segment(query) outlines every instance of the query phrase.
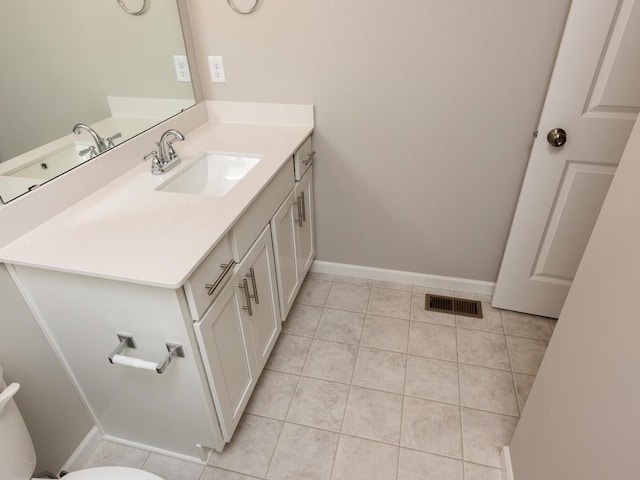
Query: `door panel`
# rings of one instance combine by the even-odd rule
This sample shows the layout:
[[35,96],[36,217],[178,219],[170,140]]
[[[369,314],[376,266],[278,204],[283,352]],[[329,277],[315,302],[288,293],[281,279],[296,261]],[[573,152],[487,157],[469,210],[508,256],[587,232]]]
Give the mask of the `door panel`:
[[[640,2],[633,0],[573,0],[538,127],[539,134],[534,143],[495,289],[493,303],[495,307],[554,317],[558,316],[632,127],[640,104],[640,57],[636,54],[640,34]],[[559,149],[547,143],[547,132],[555,128],[561,128],[567,131],[567,143]]]
[[308,271],[312,263],[315,256],[314,221],[314,203],[312,185],[312,178],[313,167],[310,167],[296,187],[296,194],[301,196],[304,212],[302,226],[298,226],[297,230],[298,244],[298,262],[301,269],[300,276],[303,278]]
[[255,371],[253,354],[248,351],[246,338],[242,323],[242,312],[241,307],[243,299],[235,284],[239,281],[236,274],[201,321],[195,323],[195,330],[215,404],[224,439],[229,442],[257,381]]
[[274,216],[272,221],[275,257],[280,288],[279,293],[282,320],[284,321],[293,304],[301,282],[298,263],[297,253],[297,209],[294,192],[292,192]]

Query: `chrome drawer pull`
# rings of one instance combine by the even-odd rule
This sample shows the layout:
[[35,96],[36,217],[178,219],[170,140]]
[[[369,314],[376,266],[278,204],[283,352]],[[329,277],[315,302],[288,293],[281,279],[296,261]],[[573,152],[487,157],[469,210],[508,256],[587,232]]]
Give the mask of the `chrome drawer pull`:
[[301,228],[303,225],[303,217],[301,209],[301,196],[297,196],[295,201],[291,204],[295,204],[297,209],[297,214],[298,214],[297,218],[294,218],[294,220]]
[[223,271],[213,284],[205,284],[204,287],[208,289],[208,294],[210,297],[221,283],[225,277],[233,268],[236,264],[235,260],[231,259],[229,263],[220,267],[224,269]]
[[163,373],[171,362],[174,357],[185,357],[183,346],[179,344],[166,342],[166,347],[168,352],[161,362],[157,363],[120,354],[127,348],[136,349],[136,344],[132,335],[117,334],[120,343],[108,357],[109,363],[120,365],[154,371],[159,374]]
[[304,191],[300,193],[301,201],[301,212],[302,222],[306,222],[306,206],[305,197],[305,193]]
[[302,160],[302,162],[303,164],[308,166],[312,162],[316,155],[316,151],[313,151],[309,153],[306,159]]
[[242,307],[242,309],[247,311],[249,316],[253,315],[252,311],[251,302],[251,296],[249,292],[248,283],[246,278],[244,279],[243,280],[243,284],[237,286],[240,288],[244,290],[246,302],[247,302],[247,305]]
[[256,304],[259,304],[259,300],[258,293],[255,276],[254,269],[252,266],[250,269],[250,273],[244,275],[246,276],[244,277],[251,278],[252,285],[253,289],[253,295],[250,294],[249,297],[254,299]]

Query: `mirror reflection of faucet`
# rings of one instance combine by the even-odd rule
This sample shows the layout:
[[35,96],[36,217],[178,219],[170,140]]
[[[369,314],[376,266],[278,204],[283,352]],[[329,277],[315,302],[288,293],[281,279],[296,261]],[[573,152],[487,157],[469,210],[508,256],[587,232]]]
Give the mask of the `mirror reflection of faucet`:
[[118,132],[112,136],[105,139],[100,136],[93,128],[85,124],[79,123],[74,126],[73,133],[79,135],[83,130],[88,132],[92,137],[96,145],[94,148],[93,146],[78,153],[83,157],[87,154],[90,154],[89,158],[95,157],[98,153],[102,153],[115,146],[114,140],[122,137],[122,133]]

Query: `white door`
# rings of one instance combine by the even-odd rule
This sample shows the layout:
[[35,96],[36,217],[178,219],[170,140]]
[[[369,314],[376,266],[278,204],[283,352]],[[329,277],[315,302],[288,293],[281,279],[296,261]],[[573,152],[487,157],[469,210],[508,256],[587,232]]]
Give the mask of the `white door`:
[[[538,127],[539,134],[534,143],[494,293],[492,306],[552,317],[558,317],[640,107],[640,0],[573,0]],[[548,133],[557,127],[566,131],[566,144],[555,148],[547,140]]]

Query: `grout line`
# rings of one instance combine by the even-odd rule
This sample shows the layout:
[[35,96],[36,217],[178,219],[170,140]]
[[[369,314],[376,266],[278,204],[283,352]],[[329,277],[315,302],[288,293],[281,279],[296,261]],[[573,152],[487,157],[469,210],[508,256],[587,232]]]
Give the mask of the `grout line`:
[[[511,373],[512,383],[513,385],[515,398],[518,411],[518,418],[521,416],[522,412],[519,399],[517,387],[511,357],[511,351],[509,347],[509,343],[507,340],[507,336],[505,333],[505,343],[507,351],[507,355],[509,362],[509,366]],[[504,330],[504,318],[501,311],[500,314]]]
[[456,361],[457,365],[458,387],[458,398],[459,404],[460,432],[461,459],[462,463],[462,476],[463,480],[465,480],[466,476],[464,466],[464,461],[465,457],[464,450],[464,430],[462,408],[463,399],[462,401],[461,382],[460,368],[459,355],[459,349],[457,320],[457,316],[454,315],[455,319],[456,327]]

